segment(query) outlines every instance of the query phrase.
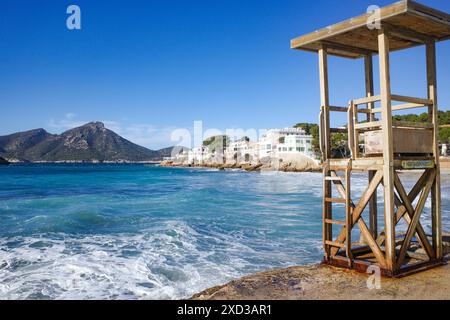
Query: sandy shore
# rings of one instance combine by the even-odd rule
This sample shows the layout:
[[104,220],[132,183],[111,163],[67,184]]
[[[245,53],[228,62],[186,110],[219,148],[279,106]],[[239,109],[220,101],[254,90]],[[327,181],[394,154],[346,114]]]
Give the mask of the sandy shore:
[[233,281],[225,285],[207,289],[191,298],[197,300],[404,300],[408,299],[417,300],[450,300],[450,264],[400,279],[381,278],[381,289],[368,289],[367,282],[370,275],[323,265],[302,266],[264,272],[256,274]]

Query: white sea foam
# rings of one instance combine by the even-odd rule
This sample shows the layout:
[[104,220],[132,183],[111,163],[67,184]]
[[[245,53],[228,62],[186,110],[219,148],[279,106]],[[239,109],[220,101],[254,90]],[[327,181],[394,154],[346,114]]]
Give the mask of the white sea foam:
[[[277,247],[282,244],[272,243],[273,251],[258,250],[247,245],[243,234],[235,233],[226,234],[216,231],[199,234],[185,223],[181,221],[166,221],[156,228],[137,234],[124,234],[81,236],[77,237],[60,234],[37,237],[0,238],[0,299],[173,299],[188,298],[193,294],[209,287],[225,283],[242,275],[272,267],[271,262],[275,260],[281,261],[280,266],[288,266],[298,263],[302,257],[311,257],[311,251],[319,247],[317,240],[305,241],[304,246],[295,248],[296,258],[289,252],[277,252]],[[268,247],[264,240],[264,232],[260,231],[261,240],[253,239],[254,247]]]
[[[20,238],[0,239],[0,298],[5,299],[158,299],[171,299],[186,298],[194,293],[211,286],[219,284],[242,275],[238,268],[247,262],[230,253],[230,259],[220,264],[208,259],[214,253],[198,249],[195,231],[182,222],[173,221],[165,224],[165,228],[158,228],[136,235],[99,235],[84,237],[77,237],[60,235],[38,238]],[[230,243],[229,250],[248,250],[243,245]],[[17,241],[21,244],[10,246]]]

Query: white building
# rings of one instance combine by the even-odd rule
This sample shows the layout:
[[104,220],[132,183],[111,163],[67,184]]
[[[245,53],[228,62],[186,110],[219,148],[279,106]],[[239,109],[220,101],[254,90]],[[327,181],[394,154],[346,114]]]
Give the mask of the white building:
[[246,139],[240,139],[229,144],[225,151],[226,163],[248,164],[257,163],[259,159],[258,148],[258,143],[253,142]]
[[193,163],[193,154],[192,150],[187,149],[183,149],[182,151],[175,155],[174,160],[174,162],[182,164],[181,163],[189,164]]
[[280,157],[280,154],[285,153],[289,153],[293,154],[297,153],[301,153],[309,157],[314,158],[314,153],[312,147],[312,135],[306,135],[306,132],[302,128],[286,128],[282,129],[272,129],[267,131],[260,139],[258,143],[259,145],[259,158],[262,159],[266,157]]
[[210,156],[208,147],[204,146],[200,146],[191,150],[188,159],[189,157],[188,163],[191,164],[203,164],[203,163],[207,162]]
[[287,154],[301,153],[311,158],[315,159],[314,153],[312,147],[312,137],[305,134],[299,134],[295,135],[288,135],[284,137],[280,138],[280,143],[278,144],[275,156],[280,157],[284,154],[289,153]]

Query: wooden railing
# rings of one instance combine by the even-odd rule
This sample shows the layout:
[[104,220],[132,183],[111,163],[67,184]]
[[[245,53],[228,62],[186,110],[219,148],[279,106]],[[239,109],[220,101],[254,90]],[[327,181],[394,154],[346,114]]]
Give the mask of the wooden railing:
[[[381,95],[367,97],[351,100],[348,107],[336,106],[322,106],[319,117],[319,144],[323,160],[326,159],[326,150],[330,148],[331,133],[348,133],[348,143],[352,159],[360,158],[359,149],[359,136],[360,132],[380,130],[382,126],[382,122],[378,120],[363,122],[358,122],[358,114],[364,114],[368,115],[381,113],[381,108],[374,108],[375,103],[381,101]],[[429,99],[425,99],[398,95],[391,95],[391,101],[404,102],[403,104],[396,105],[391,107],[391,111],[399,111],[403,110],[427,107],[433,105],[433,101]],[[336,112],[347,113],[348,121],[348,125],[347,129],[343,128],[327,128],[325,121],[325,112]],[[392,120],[393,127],[398,127],[416,129],[433,129],[434,127],[431,122],[422,123],[402,121],[398,121]],[[369,106],[365,108],[358,108],[363,105]],[[371,118],[374,119],[373,115]]]
[[[374,114],[382,112],[381,108],[375,108],[373,107],[375,103],[381,101],[381,96],[379,95],[374,96],[351,100],[347,109],[348,117],[348,142],[352,157],[352,159],[360,158],[359,149],[359,133],[363,131],[369,131],[380,130],[382,126],[382,121],[374,120],[372,121],[359,123],[358,118],[358,114]],[[418,108],[428,107],[433,105],[433,101],[429,99],[425,99],[398,95],[391,95],[391,101],[404,102],[403,104],[397,105],[391,107],[391,111],[397,111]],[[392,127],[398,127],[416,129],[433,129],[434,127],[431,122],[422,123],[402,121],[398,121],[392,120]],[[362,105],[371,105],[373,108],[357,108]]]

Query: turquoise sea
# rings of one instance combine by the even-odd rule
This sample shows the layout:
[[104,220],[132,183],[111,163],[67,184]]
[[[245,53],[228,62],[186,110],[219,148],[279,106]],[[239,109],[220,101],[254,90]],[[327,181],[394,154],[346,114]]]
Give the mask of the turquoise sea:
[[[294,174],[279,173],[268,174],[181,168],[167,168],[139,165],[13,165],[0,168],[0,299],[171,299],[186,298],[199,291],[247,274],[268,269],[319,262],[321,258],[321,199],[322,181],[321,174],[312,173]],[[443,179],[443,213],[444,227],[449,231],[450,203],[450,184],[446,175]],[[362,192],[366,184],[366,177],[356,175],[354,193]]]

